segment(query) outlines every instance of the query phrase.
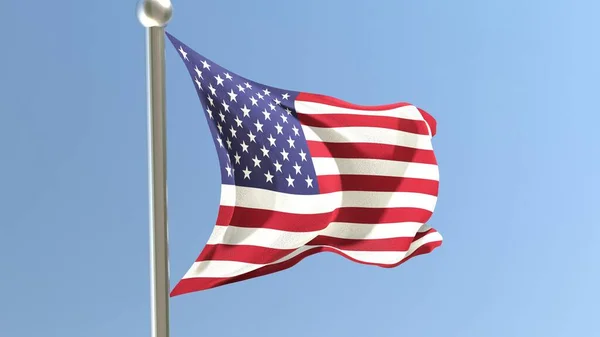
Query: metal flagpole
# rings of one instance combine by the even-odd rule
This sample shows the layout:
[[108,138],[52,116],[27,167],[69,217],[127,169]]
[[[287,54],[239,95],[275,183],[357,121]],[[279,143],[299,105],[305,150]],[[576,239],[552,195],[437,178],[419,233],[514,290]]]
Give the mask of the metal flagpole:
[[147,93],[148,115],[149,167],[150,243],[151,295],[151,337],[169,337],[169,290],[168,239],[167,213],[166,178],[166,139],[165,116],[165,32],[164,28],[172,16],[172,8],[169,0],[140,0],[137,9],[137,15],[140,22],[146,28],[147,40]]

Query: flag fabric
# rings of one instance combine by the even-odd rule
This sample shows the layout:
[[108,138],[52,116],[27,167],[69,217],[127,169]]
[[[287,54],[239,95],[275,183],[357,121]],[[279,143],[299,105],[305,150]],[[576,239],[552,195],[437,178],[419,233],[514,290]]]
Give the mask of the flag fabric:
[[434,211],[438,194],[439,174],[431,140],[436,132],[436,120],[426,112],[408,103],[402,103],[380,106],[360,106],[327,96],[286,90],[257,83],[227,70],[199,54],[168,33],[168,37],[188,69],[206,116],[221,168],[221,196],[216,224],[208,241],[192,266],[172,291],[171,296],[212,288],[277,272],[291,267],[306,257],[319,252],[334,252],[356,262],[384,267],[394,267],[417,255],[428,253],[442,244],[442,236],[426,224]]

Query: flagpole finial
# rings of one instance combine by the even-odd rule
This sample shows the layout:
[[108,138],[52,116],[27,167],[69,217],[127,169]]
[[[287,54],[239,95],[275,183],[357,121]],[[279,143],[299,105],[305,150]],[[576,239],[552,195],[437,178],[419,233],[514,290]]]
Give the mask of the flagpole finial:
[[170,0],[139,0],[137,8],[137,15],[140,22],[144,27],[165,27],[170,20],[172,15],[172,6]]

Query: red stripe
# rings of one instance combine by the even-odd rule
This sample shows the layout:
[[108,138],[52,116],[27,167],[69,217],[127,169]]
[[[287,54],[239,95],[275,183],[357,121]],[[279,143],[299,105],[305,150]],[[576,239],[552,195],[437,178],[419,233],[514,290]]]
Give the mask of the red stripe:
[[[202,252],[196,260],[197,262],[214,260],[221,261],[235,261],[254,264],[269,264],[281,259],[298,249],[280,249],[256,246],[244,245],[233,245],[217,244],[215,245],[206,245]],[[410,244],[415,240],[411,237],[394,238],[386,239],[360,240],[343,239],[323,236],[319,236],[305,245],[314,246],[328,246],[343,250],[354,251],[405,251],[409,249]]]
[[[288,249],[280,249],[248,245],[212,244],[207,244],[195,262],[215,260],[222,261],[235,261],[256,264],[269,264],[282,258],[295,251],[298,248]],[[435,229],[430,229],[425,232],[417,232],[413,237],[403,237],[379,239],[348,239],[325,236],[317,236],[305,245],[311,246],[329,246],[348,251],[407,251],[410,247],[411,243],[430,233],[434,233]]]
[[220,206],[216,224],[217,225],[225,226],[230,225],[239,227],[254,228],[266,228],[282,230],[293,232],[302,232],[322,230],[327,227],[330,222],[347,222],[352,223],[375,224],[406,222],[411,222],[426,223],[432,215],[430,211],[417,208],[361,208],[355,207],[341,208],[331,212],[318,214],[297,214],[250,208],[227,206]]
[[441,245],[442,241],[436,241],[422,245],[409,256],[403,260],[396,264],[391,265],[387,265],[368,263],[351,258],[345,254],[328,247],[317,247],[302,253],[289,260],[276,264],[265,266],[251,272],[229,278],[196,278],[182,279],[171,292],[172,297],[192,292],[204,290],[220,286],[267,275],[287,269],[295,265],[307,257],[322,252],[332,252],[342,256],[352,261],[363,264],[372,265],[388,268],[393,268],[407,261],[416,256],[429,253]]
[[255,264],[269,264],[295,251],[297,249],[277,249],[257,246],[245,245],[212,244],[211,244],[207,244],[202,251],[196,260],[196,262],[213,260],[222,261],[236,261]]
[[296,101],[301,101],[325,104],[342,108],[352,109],[356,110],[373,111],[391,110],[399,107],[410,106],[413,104],[403,102],[396,103],[385,105],[369,106],[359,105],[351,103],[332,97],[324,95],[316,94],[305,93],[301,93],[297,96]]
[[437,165],[437,161],[433,150],[425,150],[385,144],[365,143],[331,143],[315,141],[308,141],[308,148],[311,156],[315,158],[319,157],[361,159],[377,159],[398,161],[420,163]]
[[433,228],[430,228],[429,230],[422,232],[417,232],[415,236],[414,237],[413,241],[414,241],[418,240],[427,235],[433,233],[437,232],[438,231]]
[[418,120],[404,119],[395,117],[383,116],[370,116],[346,114],[303,114],[302,111],[298,111],[298,118],[301,123],[306,126],[326,128],[347,127],[370,127],[390,129],[423,135],[429,135],[429,131],[426,122],[422,120]]
[[425,111],[423,109],[417,108],[421,114],[424,119],[430,127],[431,129],[432,137],[436,135],[437,131],[437,123],[435,119],[435,118]]
[[[330,105],[342,108],[367,111],[378,111],[396,109],[394,108],[413,105],[409,103],[402,102],[385,105],[369,106],[359,105],[351,103],[332,97],[324,95],[305,93],[301,93],[297,96],[296,100]],[[431,127],[432,136],[436,135],[437,129],[437,123],[434,117],[432,116],[423,109],[417,108],[426,122]]]
[[[403,237],[379,239],[349,239],[324,236],[318,236],[306,244],[313,247],[318,245],[334,247],[338,249],[350,251],[407,251],[410,247],[411,243],[415,241],[415,237]],[[424,235],[420,235],[421,238]]]
[[414,178],[395,177],[383,176],[353,175],[327,175],[323,176],[318,176],[319,193],[327,193],[341,191],[365,191],[388,192],[408,192],[421,193],[436,196],[438,195],[439,181]]

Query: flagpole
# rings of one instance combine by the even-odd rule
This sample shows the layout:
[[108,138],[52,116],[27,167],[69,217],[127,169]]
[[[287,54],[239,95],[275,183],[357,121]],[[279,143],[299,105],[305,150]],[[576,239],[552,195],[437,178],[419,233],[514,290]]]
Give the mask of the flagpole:
[[169,290],[168,237],[166,181],[166,155],[165,98],[166,94],[165,85],[165,28],[172,15],[172,8],[169,0],[139,0],[137,10],[137,15],[140,22],[146,29],[148,125],[149,175],[150,241],[151,297],[151,337],[169,337]]

